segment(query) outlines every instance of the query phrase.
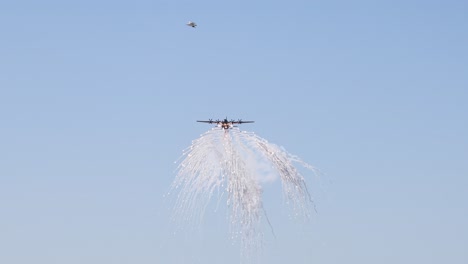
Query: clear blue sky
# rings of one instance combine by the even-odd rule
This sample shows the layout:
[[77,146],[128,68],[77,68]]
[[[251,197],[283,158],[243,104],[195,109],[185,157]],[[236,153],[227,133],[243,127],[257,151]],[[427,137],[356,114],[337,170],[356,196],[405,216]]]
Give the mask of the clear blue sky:
[[[210,127],[193,122],[200,119],[229,117],[256,120],[255,124],[242,126],[285,148],[322,170],[326,176],[318,184],[310,173],[306,175],[316,200],[318,212],[309,223],[291,220],[281,197],[279,181],[265,187],[264,203],[277,238],[265,227],[264,263],[393,263],[468,263],[468,3],[464,1],[164,1],[4,1],[0,3],[0,263],[18,264],[131,263],[239,263],[239,250],[229,239],[225,211],[208,210],[205,223],[191,235],[173,234],[169,202],[163,198],[174,177],[175,161],[191,141]],[[200,26],[194,29],[184,25],[190,19]]]

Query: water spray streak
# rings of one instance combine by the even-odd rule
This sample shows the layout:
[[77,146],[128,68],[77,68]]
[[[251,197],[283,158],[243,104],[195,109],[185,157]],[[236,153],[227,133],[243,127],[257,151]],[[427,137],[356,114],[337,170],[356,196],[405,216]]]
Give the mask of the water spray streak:
[[262,217],[266,217],[263,208],[261,183],[270,180],[276,176],[281,179],[283,192],[287,204],[291,206],[295,216],[309,218],[313,202],[306,185],[304,178],[293,164],[296,163],[315,172],[315,168],[278,146],[273,144],[251,132],[241,131],[237,128],[227,130],[213,128],[192,142],[191,146],[184,151],[172,189],[178,189],[179,193],[175,207],[175,218],[201,222],[206,208],[214,194],[218,194],[218,198],[226,192],[232,238],[240,240],[241,246],[241,254],[243,259],[255,257],[262,245],[263,235],[261,228]]

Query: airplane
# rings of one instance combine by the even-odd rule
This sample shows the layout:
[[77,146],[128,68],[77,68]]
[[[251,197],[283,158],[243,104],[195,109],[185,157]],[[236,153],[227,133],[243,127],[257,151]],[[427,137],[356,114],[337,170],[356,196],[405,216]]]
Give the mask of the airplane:
[[189,22],[185,24],[188,26],[192,26],[190,27],[194,28],[198,25],[194,22],[190,21]]
[[254,121],[242,121],[241,119],[237,120],[238,121],[232,119],[229,121],[226,116],[226,118],[223,120],[214,120],[210,119],[207,121],[201,121],[197,120],[197,122],[207,123],[211,124],[215,123],[217,126],[222,128],[225,130],[230,129],[238,126],[233,126],[237,124],[250,123],[254,123]]

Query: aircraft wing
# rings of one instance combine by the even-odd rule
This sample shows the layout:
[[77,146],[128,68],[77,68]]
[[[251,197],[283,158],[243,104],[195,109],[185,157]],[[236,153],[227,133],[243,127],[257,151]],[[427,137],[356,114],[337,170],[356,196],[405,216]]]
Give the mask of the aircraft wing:
[[254,123],[254,121],[244,121],[241,120],[237,121],[233,121],[232,124],[237,124],[250,123]]
[[207,123],[212,124],[213,123],[217,123],[215,121],[211,120],[207,121],[203,121],[197,120],[197,122]]

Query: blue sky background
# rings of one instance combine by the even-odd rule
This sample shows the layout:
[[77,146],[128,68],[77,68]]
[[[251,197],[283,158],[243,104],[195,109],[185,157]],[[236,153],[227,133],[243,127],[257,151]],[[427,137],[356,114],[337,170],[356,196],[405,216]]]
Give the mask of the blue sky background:
[[[97,263],[239,263],[239,248],[229,240],[225,211],[208,210],[204,224],[191,233],[173,233],[174,227],[170,220],[170,201],[164,198],[175,175],[175,161],[189,143],[210,127],[193,122],[198,119],[230,117],[257,121],[243,127],[281,146],[321,169],[325,176],[319,183],[306,171],[306,177],[316,199],[318,212],[308,224],[291,219],[281,197],[279,182],[265,186],[264,204],[277,238],[265,227],[264,263],[468,263],[468,103],[468,3],[464,1],[292,1],[58,1],[39,1],[4,1],[0,3],[0,262],[10,264]],[[194,29],[184,25],[190,19],[200,26]]]

